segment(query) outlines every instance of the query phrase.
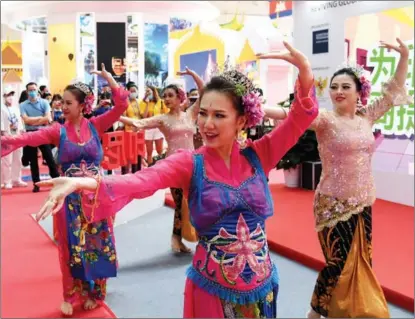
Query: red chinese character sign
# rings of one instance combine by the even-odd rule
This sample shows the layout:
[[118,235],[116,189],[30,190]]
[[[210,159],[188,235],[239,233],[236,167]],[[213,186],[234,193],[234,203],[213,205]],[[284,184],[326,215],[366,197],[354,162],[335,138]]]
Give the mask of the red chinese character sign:
[[108,170],[112,170],[128,164],[137,164],[138,156],[144,156],[145,147],[144,136],[144,131],[134,132],[130,132],[116,131],[118,132],[105,133],[103,136],[102,141],[104,153],[104,158],[102,162],[102,167]]

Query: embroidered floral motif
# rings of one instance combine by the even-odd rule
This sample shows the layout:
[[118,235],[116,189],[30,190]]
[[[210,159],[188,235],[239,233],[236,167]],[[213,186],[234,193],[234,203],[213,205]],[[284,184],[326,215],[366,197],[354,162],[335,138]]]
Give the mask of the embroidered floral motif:
[[74,164],[71,165],[65,172],[65,176],[76,177],[93,177],[99,174],[99,168],[94,165],[94,163],[88,166],[84,159],[80,163],[79,167]]
[[226,229],[222,228],[220,229],[218,239],[226,239],[224,240],[234,239],[235,241],[226,245],[217,246],[217,248],[227,254],[236,255],[232,264],[224,266],[224,274],[229,280],[234,281],[238,278],[245,268],[246,264],[248,264],[254,273],[261,278],[265,277],[266,275],[265,263],[258,263],[258,257],[254,254],[261,251],[265,244],[265,240],[252,239],[262,234],[263,232],[259,224],[255,230],[251,233],[242,214],[240,214],[236,228],[236,235],[229,234]]

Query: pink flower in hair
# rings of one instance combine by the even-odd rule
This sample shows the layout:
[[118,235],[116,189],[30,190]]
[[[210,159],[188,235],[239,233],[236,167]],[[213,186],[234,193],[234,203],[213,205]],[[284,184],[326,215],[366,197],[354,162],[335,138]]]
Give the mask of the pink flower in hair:
[[183,103],[186,99],[187,98],[186,93],[182,88],[178,87],[178,96],[181,104],[182,103]]
[[246,127],[250,128],[255,126],[259,124],[263,118],[264,116],[264,112],[262,109],[261,104],[261,100],[258,94],[254,92],[250,92],[242,97],[245,114],[247,117],[247,122]]
[[84,113],[87,114],[91,114],[92,110],[92,107],[94,103],[94,95],[91,93],[90,93],[85,97],[84,104]]
[[361,85],[360,98],[362,105],[367,105],[367,103],[371,93],[371,85],[370,81],[363,76],[360,78]]

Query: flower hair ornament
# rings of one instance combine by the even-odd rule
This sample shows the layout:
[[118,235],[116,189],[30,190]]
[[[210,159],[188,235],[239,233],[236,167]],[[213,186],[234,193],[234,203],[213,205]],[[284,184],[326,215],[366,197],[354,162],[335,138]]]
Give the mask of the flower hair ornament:
[[72,84],[73,86],[82,92],[86,95],[83,104],[84,102],[84,113],[86,114],[90,114],[92,111],[92,107],[94,103],[95,99],[94,100],[94,95],[91,89],[85,83],[78,81]]
[[370,80],[366,77],[367,71],[360,65],[353,62],[348,61],[339,66],[337,70],[337,71],[345,68],[351,70],[355,75],[361,84],[360,99],[361,105],[357,105],[360,107],[367,105],[371,92],[371,84]]
[[217,76],[225,78],[228,81],[234,84],[235,88],[235,93],[237,96],[242,98],[242,103],[247,120],[246,127],[249,128],[253,127],[259,124],[265,115],[263,110],[261,106],[262,99],[260,95],[259,90],[247,76],[237,69],[230,65],[229,60],[226,61],[221,71],[216,65],[212,72],[212,76]]

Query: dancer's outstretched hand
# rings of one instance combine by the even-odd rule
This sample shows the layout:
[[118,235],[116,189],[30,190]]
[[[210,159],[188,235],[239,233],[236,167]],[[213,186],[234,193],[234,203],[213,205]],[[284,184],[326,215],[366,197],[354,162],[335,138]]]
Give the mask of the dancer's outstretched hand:
[[105,65],[104,63],[101,63],[101,71],[97,70],[92,71],[91,74],[96,74],[100,76],[108,81],[111,77],[112,79],[112,74],[106,70]]
[[49,186],[53,186],[46,201],[40,210],[36,215],[36,220],[38,221],[47,217],[52,214],[53,215],[57,213],[62,207],[64,203],[66,197],[77,189],[76,178],[64,177],[60,177],[52,179],[39,182],[35,184],[40,187]]
[[192,76],[194,72],[195,71],[190,70],[187,66],[184,71],[178,71],[176,74],[179,76],[187,75],[191,75]]
[[400,53],[401,57],[406,57],[406,59],[409,55],[409,49],[407,45],[399,38],[396,38],[397,42],[398,42],[399,46],[394,45],[387,43],[383,41],[380,41],[380,47],[381,47],[396,51],[399,53]]
[[284,40],[283,43],[288,52],[284,53],[273,53],[261,54],[257,54],[258,59],[279,59],[284,60],[300,69],[310,68],[310,63],[306,56],[301,52],[296,49],[286,42]]

